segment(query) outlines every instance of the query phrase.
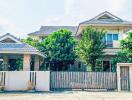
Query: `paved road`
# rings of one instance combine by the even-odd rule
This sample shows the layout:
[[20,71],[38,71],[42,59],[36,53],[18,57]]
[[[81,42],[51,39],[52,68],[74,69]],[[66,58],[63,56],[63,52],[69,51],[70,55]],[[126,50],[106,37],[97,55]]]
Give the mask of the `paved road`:
[[82,92],[78,91],[80,92],[74,91],[75,92],[65,91],[67,92],[63,92],[47,93],[0,93],[0,100],[132,100],[132,93],[130,92],[88,92],[84,91],[86,92]]

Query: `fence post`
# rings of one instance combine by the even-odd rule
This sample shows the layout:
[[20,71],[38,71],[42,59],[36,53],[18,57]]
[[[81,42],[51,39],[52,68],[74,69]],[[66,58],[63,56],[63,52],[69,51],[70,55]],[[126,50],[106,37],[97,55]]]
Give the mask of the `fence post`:
[[130,78],[129,77],[130,81],[130,91],[132,91],[132,63],[129,69],[129,76]]
[[121,91],[121,87],[120,76],[120,67],[118,63],[117,65],[117,90],[120,91]]

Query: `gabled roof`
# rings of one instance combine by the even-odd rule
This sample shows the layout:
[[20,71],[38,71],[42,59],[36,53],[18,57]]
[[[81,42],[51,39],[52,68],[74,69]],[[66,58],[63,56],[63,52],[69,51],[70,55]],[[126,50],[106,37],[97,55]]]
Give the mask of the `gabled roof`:
[[18,38],[14,36],[9,33],[4,34],[6,35],[0,36],[0,42],[4,40],[9,38],[10,39],[17,43],[21,43],[20,40],[19,38],[18,40]]
[[45,57],[44,56],[41,52],[38,52],[40,51],[36,49],[36,48],[25,43],[23,43],[20,41],[21,40],[12,35],[8,33],[0,37],[0,41],[2,41],[8,38],[13,39],[11,40],[17,41],[12,43],[6,42],[0,42],[0,54],[4,53],[5,54],[35,54],[41,56]]
[[36,35],[47,36],[53,32],[58,30],[61,29],[67,29],[73,32],[73,34],[75,34],[77,30],[77,26],[41,26],[40,30],[38,31],[33,32],[28,34],[29,35]]
[[79,24],[114,24],[117,25],[115,24],[124,25],[132,25],[132,22],[127,21],[120,18],[114,15],[107,11],[104,12],[89,20],[85,21]]

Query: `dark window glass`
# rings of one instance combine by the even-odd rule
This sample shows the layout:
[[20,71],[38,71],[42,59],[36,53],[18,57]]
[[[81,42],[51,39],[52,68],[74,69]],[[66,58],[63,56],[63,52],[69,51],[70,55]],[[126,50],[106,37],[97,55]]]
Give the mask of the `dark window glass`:
[[112,42],[112,34],[107,34],[107,41]]
[[118,40],[118,34],[113,34],[113,40]]
[[112,34],[107,34],[107,47],[112,47],[113,43],[111,42],[113,42],[112,38]]

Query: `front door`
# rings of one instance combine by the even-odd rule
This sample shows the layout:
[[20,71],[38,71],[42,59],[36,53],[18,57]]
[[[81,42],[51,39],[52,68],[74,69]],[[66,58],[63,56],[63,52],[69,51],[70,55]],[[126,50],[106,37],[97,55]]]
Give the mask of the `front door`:
[[130,86],[129,81],[129,67],[125,66],[121,66],[120,69],[121,83],[121,90],[129,91],[130,90],[129,86],[130,88],[129,84]]

